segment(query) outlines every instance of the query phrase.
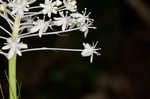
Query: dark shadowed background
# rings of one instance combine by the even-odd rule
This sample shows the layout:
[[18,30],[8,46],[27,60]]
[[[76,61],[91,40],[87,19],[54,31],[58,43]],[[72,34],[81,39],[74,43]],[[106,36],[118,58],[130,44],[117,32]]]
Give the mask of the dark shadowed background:
[[[17,79],[20,85],[22,83],[21,94],[21,99],[150,99],[149,91],[150,89],[150,23],[150,2],[147,0],[77,0],[78,4],[79,11],[81,12],[85,7],[88,8],[88,12],[92,12],[91,16],[95,21],[95,25],[97,28],[97,30],[90,30],[87,39],[83,39],[83,34],[77,31],[70,33],[61,35],[47,36],[40,39],[38,37],[30,38],[23,41],[26,43],[30,43],[32,47],[39,47],[44,46],[51,47],[74,48],[82,48],[82,42],[87,42],[91,43],[93,42],[99,41],[98,47],[102,47],[101,53],[102,55],[98,57],[95,56],[92,65],[89,61],[89,58],[85,58],[81,57],[80,53],[72,52],[47,51],[43,51],[24,53],[22,57],[18,57],[17,68]],[[6,99],[8,99],[8,82],[4,73],[7,72],[7,61],[1,54],[0,59],[0,82],[2,86]],[[0,24],[6,26],[4,21],[2,20]],[[4,41],[0,41],[0,45],[2,45]]]

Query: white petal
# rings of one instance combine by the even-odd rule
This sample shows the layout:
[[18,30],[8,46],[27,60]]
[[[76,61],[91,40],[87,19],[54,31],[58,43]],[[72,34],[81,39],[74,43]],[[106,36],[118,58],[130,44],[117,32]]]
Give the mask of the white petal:
[[27,8],[25,8],[24,11],[29,11],[29,9]]
[[17,12],[15,8],[11,13],[13,15]]
[[87,50],[83,50],[81,53],[81,54],[83,57],[87,57]]
[[91,56],[91,54],[88,49],[84,49],[81,53],[82,56],[85,57]]
[[40,6],[44,8],[46,6],[44,4],[40,4]]
[[56,6],[58,6],[62,5],[62,2],[60,0],[56,0]]
[[87,43],[84,43],[84,48],[87,49],[91,48],[91,45]]
[[12,41],[11,37],[10,39],[9,37],[7,40],[8,43],[11,43]]
[[20,43],[19,45],[18,43],[18,47],[21,49],[25,49],[28,48],[27,44]]
[[39,35],[40,39],[41,38],[43,33],[43,32],[40,28]]
[[93,55],[91,55],[90,59],[90,63],[94,62],[93,61]]
[[52,13],[57,14],[57,9],[56,11],[57,7],[55,7],[52,9]]
[[30,31],[31,32],[35,32],[39,31],[39,26],[35,26],[31,28]]
[[44,9],[42,10],[43,14],[47,14],[48,12],[48,10],[46,9]]
[[22,56],[22,54],[20,50],[18,49],[16,49],[16,53],[20,56]]
[[60,11],[62,12],[59,12],[60,16],[63,17],[64,17],[64,12]]
[[67,27],[66,23],[65,22],[62,26],[62,31],[66,31],[65,30]]
[[8,53],[8,59],[12,58],[15,53],[15,48],[11,48]]
[[54,20],[59,21],[63,20],[63,17],[56,18],[55,16]]
[[47,26],[46,23],[42,30],[44,32],[46,32],[48,28],[48,24]]
[[74,13],[70,15],[73,17],[78,18],[84,16],[82,14],[78,13]]
[[84,49],[86,44],[87,43],[83,43]]
[[88,33],[88,30],[84,32],[84,37],[86,38]]
[[51,12],[49,12],[48,15],[49,19],[51,16]]
[[19,43],[21,39],[19,38],[16,39],[17,43]]
[[7,45],[1,48],[4,50],[10,49],[10,45]]
[[54,21],[53,23],[55,24],[53,25],[60,26],[63,24],[62,21]]

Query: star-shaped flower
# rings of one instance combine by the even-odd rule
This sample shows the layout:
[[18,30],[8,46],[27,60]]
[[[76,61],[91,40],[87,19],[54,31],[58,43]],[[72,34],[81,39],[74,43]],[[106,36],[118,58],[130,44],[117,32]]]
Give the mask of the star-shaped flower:
[[4,50],[8,50],[9,48],[8,56],[7,57],[8,59],[12,58],[15,53],[16,53],[20,56],[22,56],[22,54],[20,50],[23,49],[29,48],[27,46],[27,44],[21,43],[20,44],[20,40],[18,37],[16,40],[12,40],[12,38],[8,38],[7,41],[6,45],[3,47],[1,48]]
[[10,2],[9,3],[8,5],[11,9],[12,7],[12,12],[11,12],[13,15],[17,13],[19,13],[20,16],[23,16],[24,15],[24,11],[29,11],[28,6],[29,8],[29,3],[25,0],[14,0]]
[[27,31],[30,31],[31,27],[32,29],[33,23],[34,22],[32,17],[28,16],[30,17],[26,17],[22,18],[23,23],[22,21],[20,29],[21,30],[27,29]]
[[56,0],[55,3],[56,6],[58,6],[62,5],[62,1],[58,0]]
[[48,15],[50,18],[52,13],[57,14],[57,8],[58,10],[57,4],[59,3],[53,2],[51,1],[53,0],[48,1],[50,0],[45,0],[45,4],[40,4],[40,6],[44,9],[42,10],[43,14],[48,14]]
[[65,16],[63,12],[60,12],[61,17],[54,18],[55,21],[53,21],[54,25],[58,26],[62,26],[62,31],[64,31],[67,27],[68,29],[68,25],[70,24],[70,17],[66,15],[68,14],[66,14]]
[[74,12],[77,11],[77,5],[75,4],[77,4],[76,0],[63,0],[63,2],[67,10]]
[[93,42],[93,45],[91,45],[87,43],[83,43],[84,49],[81,53],[81,54],[83,57],[87,57],[90,56],[90,63],[94,62],[93,61],[93,57],[95,53],[97,56],[100,55],[102,55],[96,51],[101,50],[101,48],[96,48],[96,47],[98,43],[97,41],[95,45]]
[[84,24],[79,27],[81,32],[84,32],[84,37],[86,38],[89,31],[89,28],[96,29],[96,27],[92,27],[92,25],[91,27],[92,23],[86,23]]
[[84,37],[86,38],[89,30],[88,26],[89,28],[88,24],[84,24],[84,25],[80,27],[80,31],[83,32],[84,32]]
[[76,19],[76,22],[78,27],[86,23],[88,23],[94,21],[93,19],[89,18],[89,15],[92,13],[85,14],[87,13],[87,9],[85,7],[85,11],[82,11],[82,13],[76,12],[77,13],[72,13],[71,16],[72,17]]
[[82,12],[82,14],[77,12],[76,13],[72,13],[70,16],[74,19],[74,22],[78,28],[79,28],[81,32],[84,32],[84,36],[86,39],[89,29],[90,28],[94,29],[97,28],[92,26],[94,20],[90,18],[89,17],[90,13],[86,15],[86,11],[87,13],[86,9],[87,10],[85,7],[85,11]]
[[38,20],[33,22],[33,26],[34,25],[30,30],[30,32],[38,32],[39,30],[39,37],[42,37],[42,35],[45,31],[46,32],[50,25],[49,24],[50,21],[44,21],[44,18],[43,20],[39,19]]

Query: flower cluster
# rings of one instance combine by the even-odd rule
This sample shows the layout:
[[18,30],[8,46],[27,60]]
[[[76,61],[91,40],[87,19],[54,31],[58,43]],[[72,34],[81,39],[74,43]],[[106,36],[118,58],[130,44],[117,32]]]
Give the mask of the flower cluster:
[[8,56],[7,56],[9,60],[14,54],[15,53],[16,53],[20,56],[22,56],[21,51],[19,50],[28,48],[27,45],[28,44],[20,43],[20,39],[18,39],[12,40],[12,38],[8,38],[7,41],[7,42],[4,47],[2,47],[3,50],[7,50],[10,49],[8,53]]
[[[82,11],[82,13],[78,12],[77,8],[77,4],[76,0],[45,0],[44,3],[40,3],[39,5],[35,6],[31,5],[38,0],[9,0],[5,2],[1,0],[0,3],[0,16],[4,18],[8,23],[13,32],[15,32],[15,37],[13,33],[11,33],[1,26],[0,27],[3,31],[7,33],[10,37],[8,38],[1,36],[0,35],[0,39],[2,39],[6,40],[5,46],[0,50],[0,54],[6,55],[9,60],[15,53],[19,55],[19,56],[23,55],[20,53],[30,51],[45,50],[44,48],[36,48],[32,49],[28,48],[27,44],[21,43],[20,42],[21,40],[26,38],[29,37],[39,36],[40,38],[45,35],[53,35],[62,33],[67,32],[78,30],[84,33],[84,37],[86,38],[89,31],[89,29],[93,29],[97,28],[93,26],[93,22],[94,20],[90,18],[90,13],[87,13],[87,9],[85,7],[85,11]],[[85,57],[91,56],[90,62],[92,62],[93,58],[93,54],[100,55],[100,54],[96,51],[101,50],[96,48],[97,42],[95,45],[91,45],[87,43],[83,43],[84,49],[73,49],[53,48],[46,48],[46,50],[54,50],[73,51],[80,51],[82,56]],[[54,28],[57,27],[58,31],[53,31],[53,27]],[[6,52],[1,50],[9,50],[8,53],[4,53]],[[28,30],[25,33],[24,30]]]
[[101,50],[101,48],[96,48],[96,47],[98,43],[97,41],[95,45],[93,42],[93,45],[87,44],[89,43],[83,43],[84,49],[81,53],[82,56],[85,57],[90,56],[91,57],[90,60],[91,64],[93,61],[93,54],[96,54],[97,56],[100,55],[102,55],[96,51]]

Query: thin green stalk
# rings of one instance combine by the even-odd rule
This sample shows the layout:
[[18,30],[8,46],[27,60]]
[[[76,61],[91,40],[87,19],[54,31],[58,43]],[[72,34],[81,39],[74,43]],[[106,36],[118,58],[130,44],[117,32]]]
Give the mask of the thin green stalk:
[[[10,60],[9,58],[9,69],[8,67],[9,71],[8,69],[9,79],[9,99],[17,99],[18,98],[17,95],[16,78],[16,65],[17,57],[16,52]],[[20,24],[20,18],[19,14],[17,14],[15,20],[14,27],[13,28],[12,39],[15,40],[18,35]]]
[[17,99],[17,94],[16,81],[16,57],[17,59],[16,55],[16,53],[9,61],[9,72],[8,70],[9,74],[9,99]]

